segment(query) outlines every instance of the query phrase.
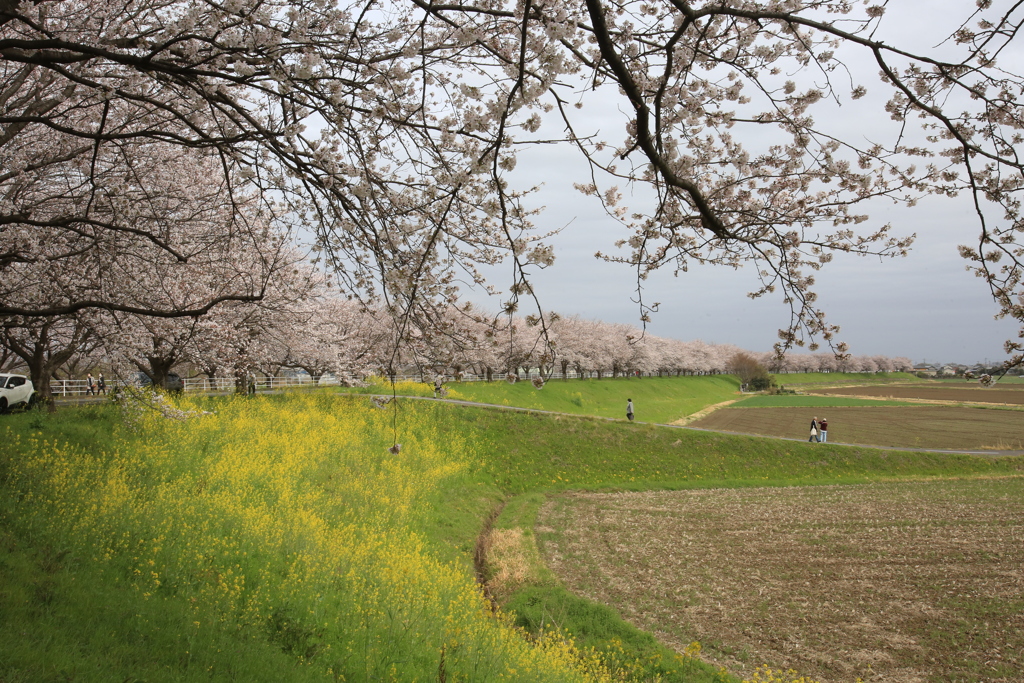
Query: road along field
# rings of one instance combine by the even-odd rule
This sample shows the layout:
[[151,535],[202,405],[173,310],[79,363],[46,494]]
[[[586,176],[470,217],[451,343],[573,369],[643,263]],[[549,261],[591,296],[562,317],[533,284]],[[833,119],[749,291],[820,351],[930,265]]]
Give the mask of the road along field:
[[968,450],[979,449],[1008,450],[1024,450],[1024,411],[920,405],[915,406],[857,407],[820,407],[722,408],[694,422],[689,426],[723,431],[770,436],[808,439],[810,423],[813,417],[828,419],[828,442],[909,448]]
[[905,683],[952,681],[1022,681],[1024,672],[1024,478],[906,482],[840,486],[605,493],[564,493],[549,500],[542,509],[535,529],[543,559],[571,591],[614,607],[627,619],[680,651],[694,640],[702,642],[704,659],[747,678],[761,664],[794,669],[824,683],[855,681]]
[[966,386],[950,385],[903,385],[859,386],[836,388],[804,388],[811,393],[835,396],[860,396],[902,399],[914,399],[934,401],[1016,405],[1024,405],[1024,384],[1014,385],[1001,385],[997,388],[984,388],[975,384]]

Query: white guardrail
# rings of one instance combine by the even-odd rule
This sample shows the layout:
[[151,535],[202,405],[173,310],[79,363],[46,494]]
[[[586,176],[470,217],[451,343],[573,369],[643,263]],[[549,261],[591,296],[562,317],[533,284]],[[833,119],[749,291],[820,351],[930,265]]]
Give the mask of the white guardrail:
[[[256,391],[265,391],[298,386],[340,386],[338,378],[330,374],[325,374],[315,381],[310,376],[288,376],[276,377],[256,376]],[[237,381],[234,377],[214,378],[183,378],[184,392],[232,392],[236,390]],[[105,395],[98,387],[98,381],[94,377],[95,391],[91,393],[86,379],[51,380],[50,385],[54,397],[77,397],[93,395]],[[433,383],[434,374],[404,373],[396,375],[396,381],[407,381]],[[487,381],[486,376],[463,372],[460,376],[445,375],[445,382],[464,382]],[[596,379],[598,372],[588,372],[580,373],[570,370],[565,374],[564,379]],[[122,380],[105,378],[107,395],[116,387],[127,383]],[[521,381],[527,381],[540,376],[540,371],[534,370],[527,375],[521,372],[519,376]],[[494,372],[491,381],[505,381],[505,373]],[[549,376],[550,381],[563,379],[561,372],[557,372]],[[603,378],[611,377],[610,373],[602,373]]]
[[[98,380],[94,378],[94,390],[90,391],[88,380],[80,379],[59,380],[53,378],[50,383],[51,391],[55,397],[109,394],[113,389],[131,383],[120,380],[105,378],[105,392],[99,388]],[[289,386],[314,386],[339,385],[338,379],[331,377],[322,377],[319,382],[315,382],[309,377],[261,377],[256,378],[256,389],[267,390],[283,388]],[[235,391],[237,384],[236,378],[183,378],[184,392],[212,392]]]

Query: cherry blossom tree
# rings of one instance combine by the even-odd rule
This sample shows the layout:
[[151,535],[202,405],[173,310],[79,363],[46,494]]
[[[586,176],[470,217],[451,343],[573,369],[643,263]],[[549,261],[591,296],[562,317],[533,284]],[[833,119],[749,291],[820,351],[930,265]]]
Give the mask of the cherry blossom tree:
[[2,297],[7,313],[14,311],[24,320],[48,311],[52,315],[101,310],[122,316],[141,315],[170,320],[186,313],[191,314],[187,327],[215,304],[226,301],[256,301],[263,297],[271,275],[281,269],[284,238],[272,230],[264,207],[257,197],[231,193],[218,172],[217,158],[159,143],[139,144],[129,142],[96,154],[38,170],[32,178],[19,180],[20,189],[12,196],[30,225],[14,225],[0,233],[0,239],[14,237],[32,248],[3,264]]
[[892,372],[895,368],[895,364],[891,358],[879,355],[871,356],[876,368],[876,372]]
[[894,371],[907,372],[912,372],[914,365],[910,358],[904,357],[897,357],[892,359],[893,367]]
[[[230,198],[243,194],[275,198],[295,223],[317,225],[324,257],[351,290],[372,294],[381,288],[389,305],[409,309],[435,296],[452,294],[440,253],[468,264],[493,261],[496,236],[513,238],[517,249],[530,241],[515,234],[526,215],[515,192],[488,193],[485,169],[498,150],[470,119],[487,120],[480,112],[465,111],[458,121],[439,122],[445,105],[415,86],[409,69],[421,56],[420,79],[436,69],[430,63],[445,64],[450,30],[433,31],[421,50],[403,12],[319,2],[151,3],[84,2],[80,0],[27,3],[0,2],[0,67],[5,88],[0,95],[0,148],[4,156],[0,181],[0,224],[6,225],[0,268],[71,255],[41,253],[38,236],[60,231],[132,234],[183,261],[189,257],[156,231],[133,229],[130,221],[116,221],[90,200],[107,184],[104,178],[127,170],[104,159],[117,159],[121,144],[151,142],[215,154]],[[0,313],[49,314],[92,307],[168,316],[202,313],[221,300],[250,300],[263,294],[260,290],[214,294],[183,308],[167,309],[104,297],[78,297],[66,302],[5,302]],[[71,166],[77,171],[71,182],[79,191],[70,209],[20,197],[24,179],[63,177]],[[454,145],[437,136],[459,130]],[[473,99],[456,93],[453,103]]]
[[9,372],[21,363],[20,359],[9,349],[5,347],[0,347],[0,371]]
[[613,377],[630,373],[646,365],[647,355],[646,346],[642,339],[642,332],[633,326],[622,324],[606,325],[606,343]]
[[[131,141],[101,147],[67,158],[57,153],[66,146],[52,140],[57,161],[22,173],[7,172],[7,183],[0,177],[0,288],[0,315],[50,316],[97,308],[165,317],[202,315],[218,302],[258,300],[266,285],[268,269],[259,265],[259,258],[274,259],[274,246],[261,255],[267,220],[255,220],[254,197],[231,192],[229,184],[219,179],[218,159],[161,143],[141,144]],[[243,277],[212,284],[207,291],[192,290],[192,298],[173,301],[160,300],[159,288],[132,288],[126,283],[142,278],[152,278],[169,269],[204,269],[227,241],[260,256],[246,260],[258,266]],[[0,147],[5,169],[19,164],[4,153],[11,151],[9,145]],[[30,156],[39,149],[31,145],[18,151]]]
[[582,368],[585,356],[581,350],[579,342],[587,333],[588,329],[587,322],[574,315],[569,316],[559,316],[551,323],[550,339],[562,377],[567,378],[568,369],[571,367],[578,372]]
[[[166,156],[139,155],[138,163],[148,166],[149,172],[140,184],[142,210],[133,210],[135,225],[163,234],[166,242],[188,256],[183,259],[173,258],[162,246],[134,241],[114,251],[89,250],[90,258],[97,257],[81,280],[97,287],[104,297],[129,305],[112,305],[103,310],[96,331],[112,358],[120,358],[131,368],[144,373],[158,386],[163,386],[172,367],[188,359],[209,367],[223,367],[236,374],[251,368],[273,316],[282,314],[307,294],[310,277],[300,266],[301,256],[265,211],[261,198],[227,192],[222,179],[210,165],[214,158],[191,152]],[[135,186],[127,183],[116,195],[125,202],[134,196]],[[247,229],[236,231],[225,227],[244,223]],[[254,293],[240,297],[231,293],[242,291]],[[193,311],[191,317],[176,315],[183,311]],[[214,309],[212,300],[222,304]],[[155,152],[168,150],[162,145]]]
[[281,330],[284,334],[276,335],[282,367],[302,369],[315,381],[328,372],[344,379],[368,374],[374,367],[374,351],[387,336],[387,330],[375,322],[374,315],[356,302],[329,295],[304,299],[291,319],[291,324]]
[[86,319],[86,314],[80,313],[63,316],[35,317],[24,319],[13,317],[6,318],[0,332],[0,345],[18,357],[27,369],[35,389],[40,397],[50,397],[51,380],[58,370],[76,356],[90,340],[93,334],[93,324]]
[[690,370],[687,364],[687,359],[688,347],[686,343],[675,339],[666,342],[662,351],[662,363],[658,369],[659,372],[665,372],[679,376]]
[[511,317],[496,329],[495,335],[497,342],[495,349],[500,367],[506,372],[506,376],[512,381],[519,377],[521,371],[528,372],[537,361],[538,349],[542,345],[539,340],[539,335],[534,332],[533,326],[528,324],[525,319],[518,317]]
[[[513,343],[507,323],[509,318],[503,317],[505,324],[497,324],[493,317],[474,307],[461,309],[470,315],[468,325],[470,330],[467,336],[470,343],[466,350],[466,367],[490,382],[498,370],[507,370],[507,349]],[[456,372],[456,380],[462,367],[452,367]]]
[[[686,270],[693,263],[755,266],[755,297],[778,291],[792,308],[779,350],[815,336],[833,343],[837,329],[826,321],[813,290],[815,273],[837,253],[902,256],[913,238],[872,223],[860,207],[878,197],[911,204],[925,194],[968,195],[978,216],[961,250],[1006,315],[1024,322],[1021,187],[1022,77],[1013,57],[1023,12],[1017,3],[979,0],[945,42],[921,52],[877,38],[885,6],[844,0],[593,0],[545,4],[533,0],[439,3],[416,0],[235,0],[231,2],[70,0],[0,1],[0,270],[76,254],[72,249],[49,255],[39,236],[65,232],[130,234],[131,224],[92,200],[122,168],[113,162],[121,145],[155,143],[214,154],[229,196],[252,195],[279,206],[278,219],[312,226],[319,255],[351,293],[378,298],[398,316],[436,314],[454,301],[460,281],[481,282],[479,267],[508,257],[512,263],[506,314],[535,296],[530,276],[554,257],[533,228],[529,189],[511,183],[517,148],[550,140],[550,117],[561,120],[560,140],[584,155],[592,174],[578,185],[622,224],[622,251],[607,256],[635,267],[639,284],[656,267]],[[263,289],[217,291],[174,308],[78,294],[59,302],[24,302],[5,296],[0,314],[50,314],[94,306],[164,315],[202,312],[225,297],[261,296]],[[894,120],[894,134],[883,138],[829,125],[835,104],[861,99],[869,89],[879,117]],[[21,196],[37,176],[59,180],[72,166],[75,200],[66,211]],[[594,105],[624,114],[615,132],[598,134],[585,117]],[[149,229],[134,236],[171,255],[183,253]],[[638,285],[641,320],[655,309]],[[866,64],[881,81],[858,82]],[[1022,343],[1010,341],[1006,349],[1021,362]]]

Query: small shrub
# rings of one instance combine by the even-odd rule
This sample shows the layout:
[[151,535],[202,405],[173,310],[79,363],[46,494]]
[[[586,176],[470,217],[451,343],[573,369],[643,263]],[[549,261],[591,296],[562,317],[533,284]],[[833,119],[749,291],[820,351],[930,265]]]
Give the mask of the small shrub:
[[751,390],[758,391],[768,391],[775,385],[774,378],[764,370],[763,374],[756,375],[748,382],[748,386]]

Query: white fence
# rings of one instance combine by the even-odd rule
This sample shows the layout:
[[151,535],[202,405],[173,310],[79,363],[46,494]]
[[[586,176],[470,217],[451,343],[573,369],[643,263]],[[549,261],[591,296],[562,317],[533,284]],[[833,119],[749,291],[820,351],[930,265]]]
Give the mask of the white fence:
[[[62,380],[52,379],[50,385],[53,395],[57,397],[96,395],[110,394],[116,387],[131,383],[134,387],[139,384],[115,379],[105,379],[106,386],[105,393],[99,389],[98,381],[94,379],[95,391],[90,391],[88,380],[78,379]],[[293,386],[339,385],[338,379],[331,377],[323,376],[319,382],[314,382],[309,376],[289,377],[256,377],[256,390],[270,390]],[[186,378],[182,380],[186,392],[214,392],[235,391],[238,382],[233,378],[201,378]]]
[[[309,375],[272,377],[256,376],[256,391],[265,391],[298,386],[337,386],[341,384],[338,378],[330,374],[325,374],[315,381]],[[237,380],[232,377],[212,378],[183,378],[184,391],[189,393],[202,392],[232,392],[236,390]],[[93,395],[105,395],[99,390],[97,382],[95,392],[90,392],[88,381],[83,379],[58,380],[53,378],[50,384],[54,397],[79,397]],[[395,376],[396,381],[407,381],[432,383],[434,378],[433,373],[400,373]],[[466,382],[487,381],[486,376],[470,373],[462,373],[458,377],[445,375],[445,382]],[[565,374],[564,379],[598,379],[598,372],[578,373],[571,369]],[[122,380],[106,379],[106,394],[125,384]],[[542,375],[539,370],[534,369],[528,374],[520,372],[519,377],[520,381],[528,381]],[[505,381],[506,375],[500,372],[494,372],[491,377],[492,381]],[[564,378],[559,371],[548,376],[549,381],[560,380]],[[610,373],[603,373],[602,377],[607,378],[611,377]]]

